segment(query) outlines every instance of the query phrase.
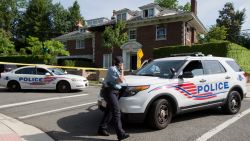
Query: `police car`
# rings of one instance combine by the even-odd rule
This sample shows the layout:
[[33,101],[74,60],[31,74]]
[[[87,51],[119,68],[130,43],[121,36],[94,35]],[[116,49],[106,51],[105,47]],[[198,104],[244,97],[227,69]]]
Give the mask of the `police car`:
[[[247,80],[247,73],[244,72],[233,59],[227,58],[208,56],[198,53],[191,54],[176,54],[171,57],[154,60],[138,71],[136,75],[125,76],[125,81],[122,85],[124,90],[119,101],[121,110],[126,120],[147,121],[154,129],[163,129],[170,123],[173,116],[179,114],[208,108],[219,107],[228,114],[235,114],[241,109],[241,102],[247,92],[246,84]],[[100,94],[98,101],[99,108],[102,109],[106,107],[106,103]]]
[[80,89],[84,88],[89,85],[89,84],[88,80],[84,77],[76,75],[66,74],[62,69],[56,68],[51,68],[48,66],[29,66],[25,67],[22,67],[11,71],[6,73],[1,73],[0,80],[0,85],[6,87],[11,91],[18,91],[22,89],[40,89],[57,90],[60,92],[70,92],[71,90]]

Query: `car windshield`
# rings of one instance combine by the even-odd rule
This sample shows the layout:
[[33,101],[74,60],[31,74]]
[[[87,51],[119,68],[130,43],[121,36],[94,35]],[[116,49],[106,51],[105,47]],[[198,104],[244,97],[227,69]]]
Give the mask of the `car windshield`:
[[136,75],[145,76],[156,76],[166,78],[171,78],[173,75],[171,71],[171,68],[176,69],[174,70],[178,71],[182,65],[187,61],[183,60],[166,60],[164,61],[154,61],[148,64],[140,70],[138,71]]
[[65,71],[59,68],[49,68],[50,71],[57,75],[66,75]]

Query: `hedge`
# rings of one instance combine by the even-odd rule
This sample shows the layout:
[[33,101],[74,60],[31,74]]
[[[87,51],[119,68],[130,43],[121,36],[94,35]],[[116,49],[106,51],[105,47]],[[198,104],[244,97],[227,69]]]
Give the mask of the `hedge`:
[[169,46],[165,47],[155,48],[153,52],[154,58],[154,59],[159,58],[168,57],[172,54],[187,53],[197,52],[201,52],[206,55],[210,54],[214,56],[225,57],[234,58],[239,64],[246,72],[250,73],[250,50],[247,49],[239,45],[225,41],[224,42],[220,42],[201,44],[197,44],[190,46]]
[[0,56],[0,62],[4,62],[19,63],[25,63],[40,64],[44,64],[43,59],[39,56],[35,56],[21,55],[18,55],[14,56]]

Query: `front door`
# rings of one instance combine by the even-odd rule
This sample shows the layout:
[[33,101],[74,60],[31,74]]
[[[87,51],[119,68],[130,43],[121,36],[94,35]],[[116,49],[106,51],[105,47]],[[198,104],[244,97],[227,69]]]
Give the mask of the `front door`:
[[131,54],[130,61],[130,66],[131,70],[137,70],[137,55],[135,54]]

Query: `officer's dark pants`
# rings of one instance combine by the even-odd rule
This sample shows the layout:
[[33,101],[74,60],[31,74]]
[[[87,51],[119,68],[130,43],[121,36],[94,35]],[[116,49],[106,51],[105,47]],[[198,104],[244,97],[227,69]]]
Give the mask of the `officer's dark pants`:
[[119,106],[118,99],[119,91],[108,88],[105,88],[104,92],[103,93],[104,100],[108,103],[107,104],[104,114],[104,115],[99,128],[107,131],[108,125],[111,121],[111,119],[114,123],[115,129],[117,136],[120,136],[124,134],[125,132],[122,128],[121,118],[121,114]]

